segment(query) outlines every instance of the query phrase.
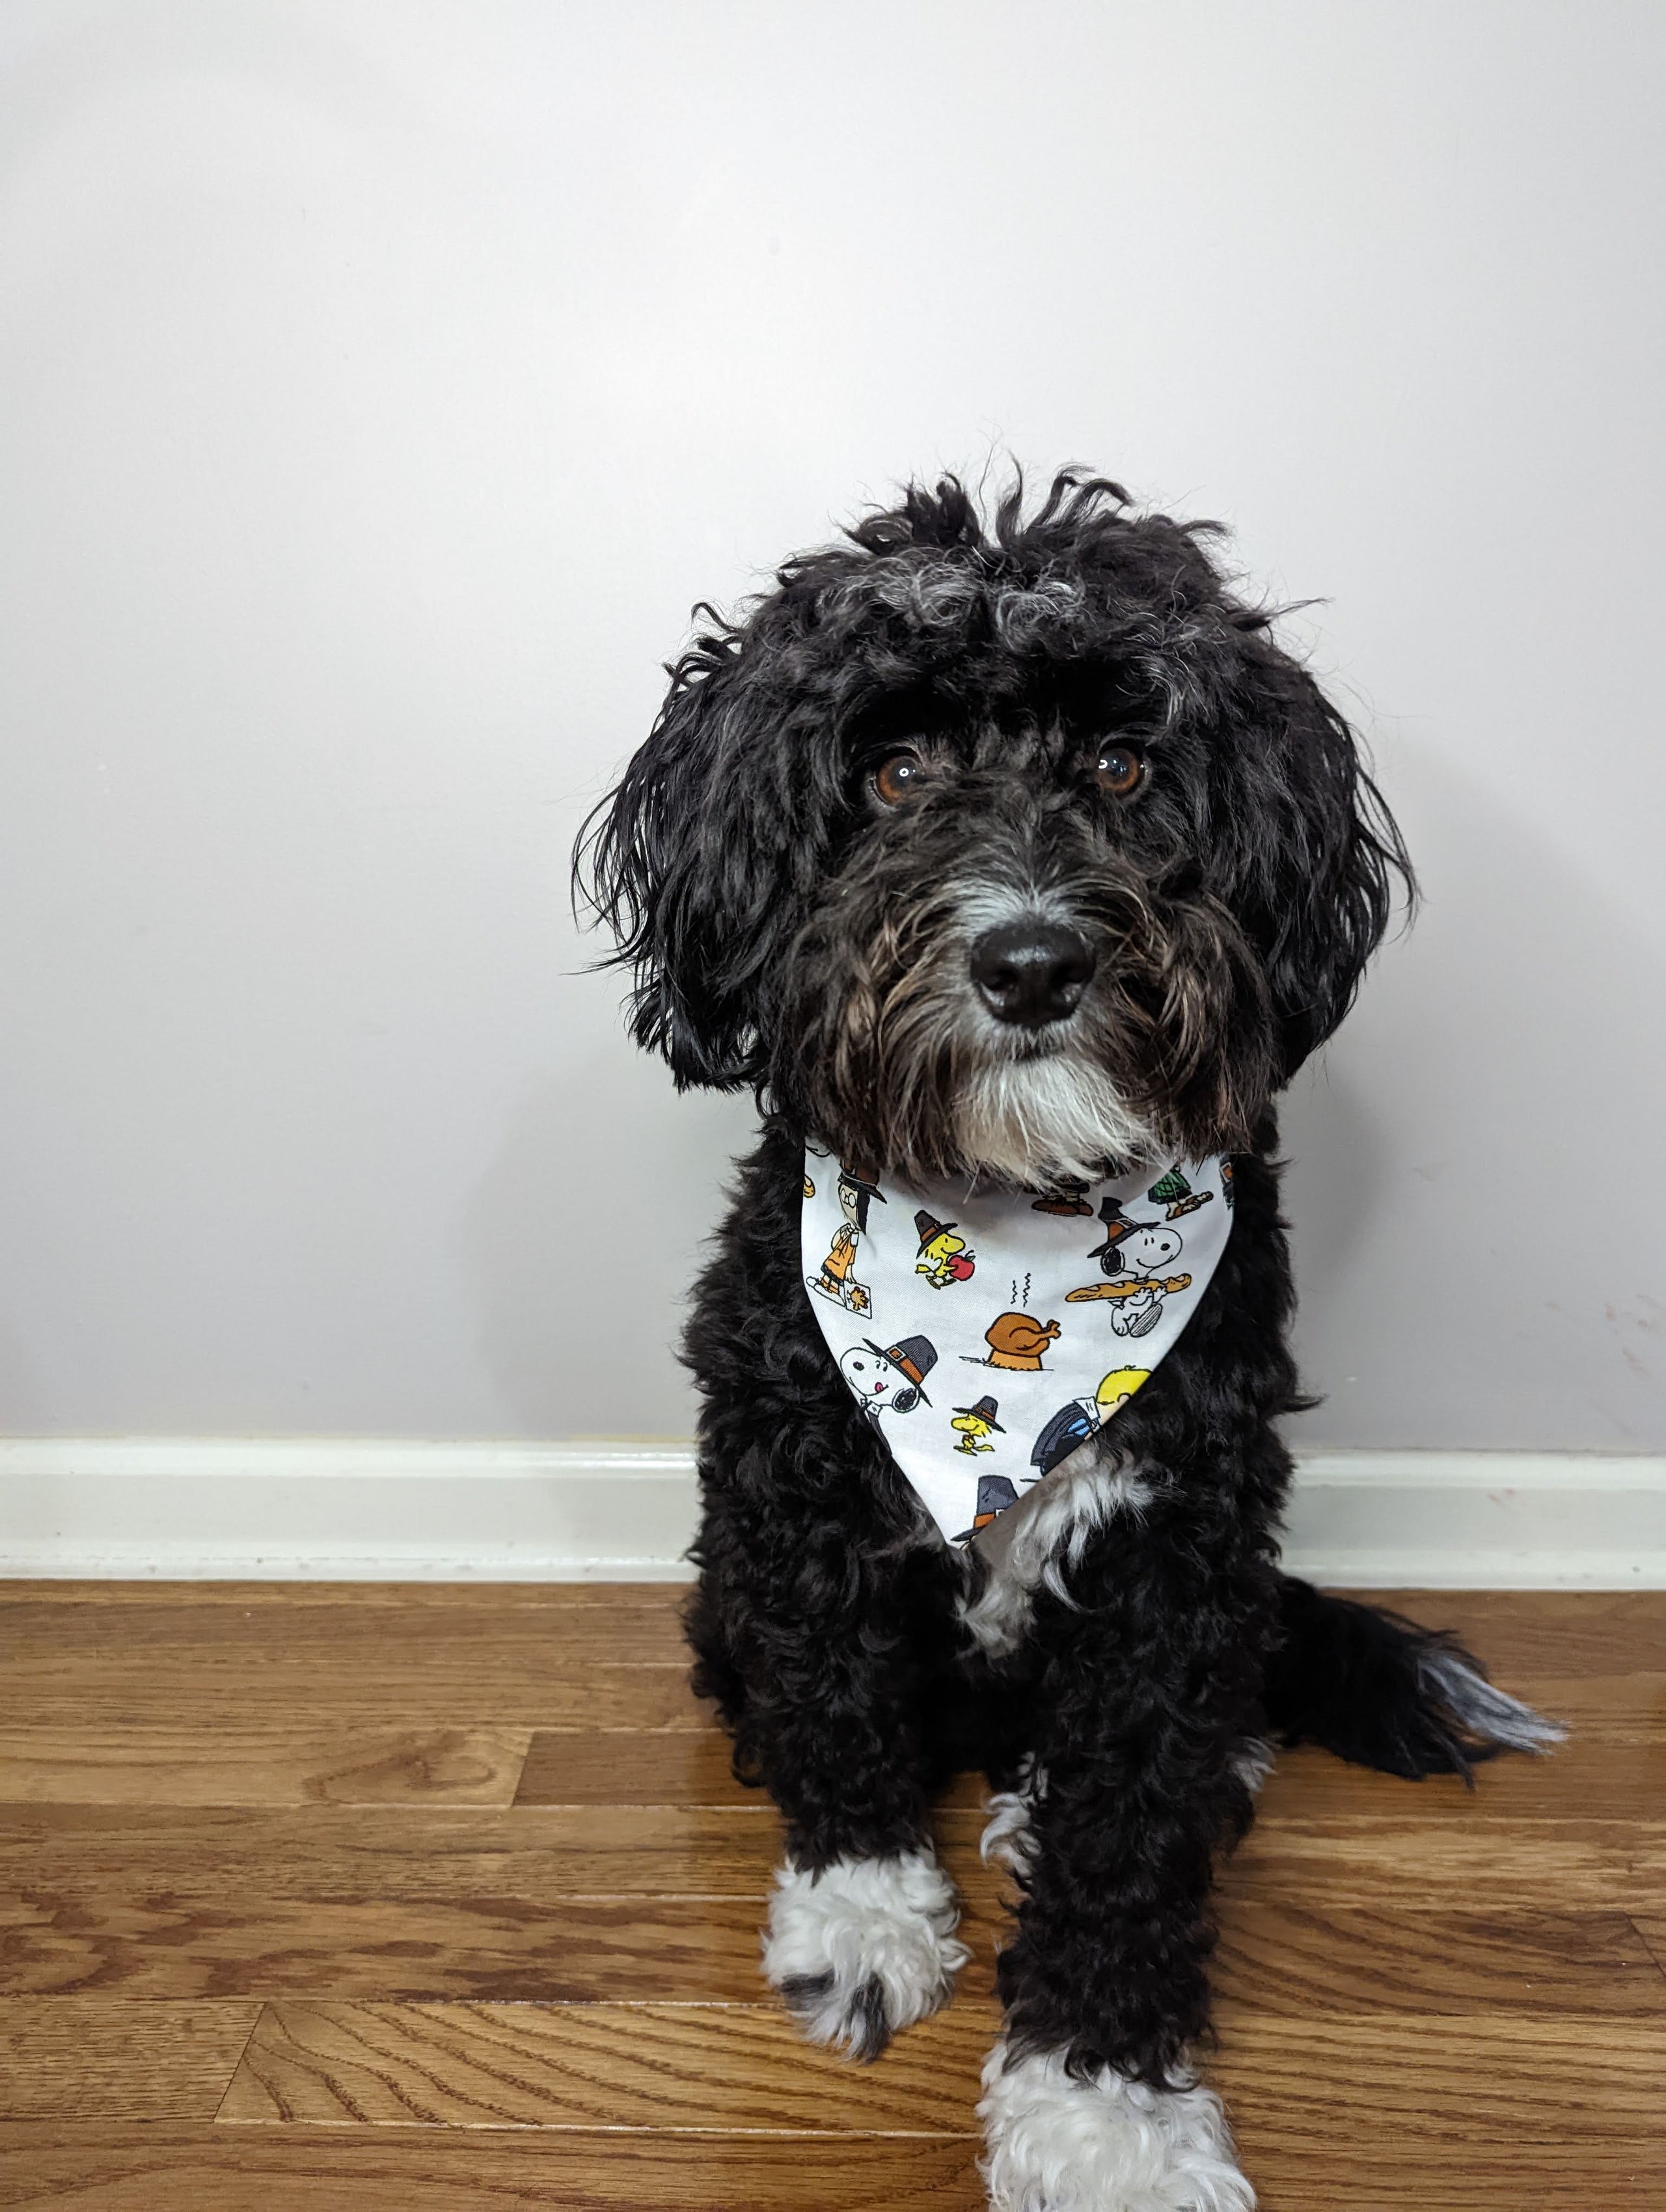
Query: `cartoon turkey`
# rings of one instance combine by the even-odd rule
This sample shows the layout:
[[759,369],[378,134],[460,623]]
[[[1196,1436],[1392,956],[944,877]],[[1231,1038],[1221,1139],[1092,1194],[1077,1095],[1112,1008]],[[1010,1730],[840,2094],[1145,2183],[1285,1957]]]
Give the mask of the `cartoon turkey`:
[[1047,1346],[1061,1334],[1060,1326],[1055,1319],[1041,1324],[1028,1314],[1012,1310],[1000,1315],[985,1333],[985,1340],[991,1348],[988,1364],[994,1367],[1037,1372],[1043,1369],[1043,1355]]

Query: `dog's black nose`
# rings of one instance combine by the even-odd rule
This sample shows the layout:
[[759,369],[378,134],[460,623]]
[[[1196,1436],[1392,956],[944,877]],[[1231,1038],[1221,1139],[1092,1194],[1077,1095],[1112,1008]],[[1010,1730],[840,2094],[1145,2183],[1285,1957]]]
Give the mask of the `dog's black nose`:
[[981,936],[970,949],[971,977],[988,1009],[1000,1020],[1035,1028],[1071,1015],[1094,970],[1095,957],[1087,942],[1073,928],[1040,922],[1024,922],[995,928]]

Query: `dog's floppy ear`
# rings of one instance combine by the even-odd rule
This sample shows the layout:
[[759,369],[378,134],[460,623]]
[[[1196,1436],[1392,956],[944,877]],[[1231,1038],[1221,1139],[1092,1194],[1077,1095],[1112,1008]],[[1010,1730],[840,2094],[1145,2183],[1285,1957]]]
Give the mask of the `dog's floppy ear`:
[[786,923],[787,827],[766,730],[753,727],[764,708],[749,678],[739,633],[726,625],[719,634],[703,635],[671,671],[671,687],[651,733],[581,834],[574,860],[575,886],[619,939],[613,963],[632,967],[631,1027],[637,1043],[666,1057],[678,1085],[733,1089],[763,1081],[767,1060],[763,1020],[769,977]]
[[1261,951],[1278,1025],[1282,1079],[1287,1080],[1340,1024],[1388,925],[1397,883],[1411,905],[1416,884],[1400,832],[1364,763],[1351,727],[1309,674],[1262,633],[1250,636],[1240,701],[1249,726],[1243,747],[1233,749],[1239,787],[1228,799],[1232,825],[1225,831],[1236,859],[1233,904]]

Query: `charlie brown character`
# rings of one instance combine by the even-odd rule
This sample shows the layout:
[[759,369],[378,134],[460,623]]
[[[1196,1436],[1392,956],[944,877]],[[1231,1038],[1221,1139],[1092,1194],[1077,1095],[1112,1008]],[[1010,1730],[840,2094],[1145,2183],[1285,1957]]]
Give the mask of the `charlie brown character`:
[[1072,1401],[1053,1415],[1037,1438],[1031,1455],[1031,1462],[1043,1476],[1098,1431],[1149,1377],[1149,1370],[1128,1366],[1112,1370],[1103,1377],[1093,1396]]
[[873,1199],[888,1203],[870,1176],[841,1164],[836,1193],[843,1218],[817,1277],[808,1279],[811,1289],[860,1315],[872,1311],[871,1296],[867,1287],[856,1279],[854,1273],[859,1237],[866,1230],[870,1205]]

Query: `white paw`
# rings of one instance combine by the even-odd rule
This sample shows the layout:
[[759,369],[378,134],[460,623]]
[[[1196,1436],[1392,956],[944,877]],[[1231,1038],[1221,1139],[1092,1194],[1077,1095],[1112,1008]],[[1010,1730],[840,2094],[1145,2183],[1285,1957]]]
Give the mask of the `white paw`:
[[983,2170],[994,2212],[1254,2212],[1255,2194],[1237,2166],[1218,2097],[1199,2087],[1158,2092],[1104,2069],[1094,2081],[1081,2082],[1067,2074],[1058,2053],[1009,2059],[1003,2042],[993,2050],[983,2072],[985,2094],[978,2108],[988,2142]]
[[763,1944],[763,1971],[813,2041],[837,2045],[859,2059],[877,2057],[895,2032],[927,2016],[946,2001],[970,1952],[954,1936],[959,1913],[952,1886],[928,1850],[873,1860],[840,1859],[814,1875],[787,1864],[777,1871]]

